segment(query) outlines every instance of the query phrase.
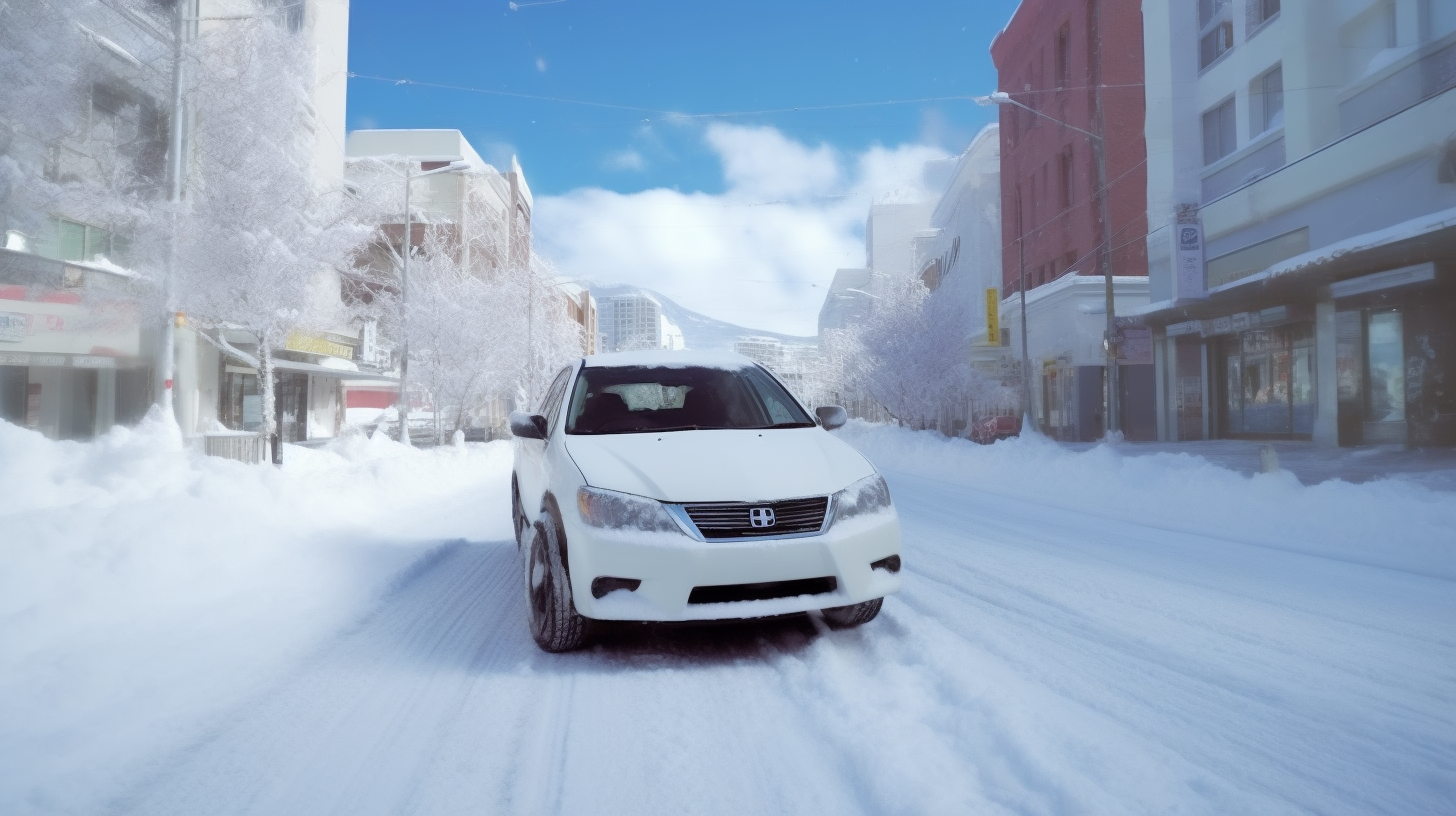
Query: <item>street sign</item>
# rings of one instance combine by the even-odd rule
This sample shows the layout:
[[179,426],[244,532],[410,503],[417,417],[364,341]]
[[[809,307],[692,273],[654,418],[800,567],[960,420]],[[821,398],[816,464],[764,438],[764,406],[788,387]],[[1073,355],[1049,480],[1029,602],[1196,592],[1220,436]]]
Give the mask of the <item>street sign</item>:
[[1204,248],[1202,237],[1201,223],[1194,218],[1189,221],[1174,223],[1177,267],[1175,296],[1178,300],[1207,298],[1205,279]]
[[1000,345],[999,308],[1000,299],[998,288],[986,288],[985,294],[986,324],[987,328],[986,341],[987,345]]

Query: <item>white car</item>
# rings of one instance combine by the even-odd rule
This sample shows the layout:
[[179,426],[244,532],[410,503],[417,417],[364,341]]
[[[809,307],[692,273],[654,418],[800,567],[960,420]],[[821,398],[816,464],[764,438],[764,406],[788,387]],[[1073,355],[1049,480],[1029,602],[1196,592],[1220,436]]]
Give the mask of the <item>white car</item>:
[[884,596],[900,590],[900,532],[886,483],[864,456],[828,432],[846,421],[842,407],[819,407],[817,422],[769,371],[740,355],[676,351],[605,354],[587,357],[563,369],[550,385],[536,413],[512,413],[515,454],[512,495],[517,544],[525,549],[528,616],[534,640],[548,652],[581,647],[594,620],[673,621],[747,618],[820,610],[831,626],[854,626],[875,618]]

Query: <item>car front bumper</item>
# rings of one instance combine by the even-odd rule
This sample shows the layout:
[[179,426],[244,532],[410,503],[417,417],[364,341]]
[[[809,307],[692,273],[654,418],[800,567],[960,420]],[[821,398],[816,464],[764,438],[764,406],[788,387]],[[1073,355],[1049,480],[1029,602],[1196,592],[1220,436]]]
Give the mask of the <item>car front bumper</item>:
[[[677,534],[639,534],[589,527],[574,519],[567,522],[568,556],[573,595],[579,614],[599,620],[678,621],[764,617],[855,604],[898,592],[901,584],[900,573],[870,565],[900,554],[900,530],[894,511],[838,523],[823,534],[791,538],[734,539],[701,541]],[[690,603],[694,588],[757,585],[833,577],[833,591],[758,600]],[[600,576],[642,581],[636,590],[617,589],[598,599],[592,595],[592,581]]]

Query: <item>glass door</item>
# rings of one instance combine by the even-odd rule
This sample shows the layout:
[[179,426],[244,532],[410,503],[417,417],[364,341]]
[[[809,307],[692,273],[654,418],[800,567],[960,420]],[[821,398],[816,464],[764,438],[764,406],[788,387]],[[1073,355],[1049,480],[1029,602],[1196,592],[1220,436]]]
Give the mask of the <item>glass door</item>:
[[1390,310],[1369,313],[1366,336],[1366,354],[1368,377],[1367,404],[1367,420],[1372,423],[1397,423],[1405,421],[1405,396],[1402,316],[1399,311]]

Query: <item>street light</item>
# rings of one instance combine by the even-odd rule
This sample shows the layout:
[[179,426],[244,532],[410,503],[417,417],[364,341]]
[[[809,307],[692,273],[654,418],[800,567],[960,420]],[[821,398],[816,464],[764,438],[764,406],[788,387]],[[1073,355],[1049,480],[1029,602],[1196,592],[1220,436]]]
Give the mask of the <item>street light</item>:
[[[1100,262],[1105,284],[1105,300],[1106,326],[1104,340],[1107,374],[1106,409],[1106,431],[1120,430],[1119,393],[1120,389],[1117,362],[1116,329],[1113,277],[1111,262],[1111,234],[1106,176],[1105,143],[1103,136],[1062,121],[1013,99],[1008,92],[998,91],[988,96],[973,97],[976,103],[983,106],[996,105],[1013,105],[1088,137],[1094,156],[1098,193],[1097,197],[1102,225],[1102,238],[1099,248]],[[1023,264],[1021,289],[1024,382],[1030,375],[1026,358],[1025,285]],[[1098,122],[1101,129],[1103,118],[1100,88],[1096,98]],[[1018,200],[1018,223],[1020,232],[1020,204]],[[1019,238],[1019,244],[1024,241],[1024,232]]]
[[[408,363],[408,299],[409,267],[412,239],[412,213],[410,203],[412,181],[429,176],[460,171],[469,169],[470,165],[458,156],[448,157],[405,157],[405,171],[401,174],[405,182],[405,217],[401,266],[401,345],[399,393],[397,407],[400,420],[399,442],[406,445],[411,444],[407,428],[408,412],[407,385]],[[449,161],[448,165],[417,173],[413,172],[415,164],[423,161]]]

